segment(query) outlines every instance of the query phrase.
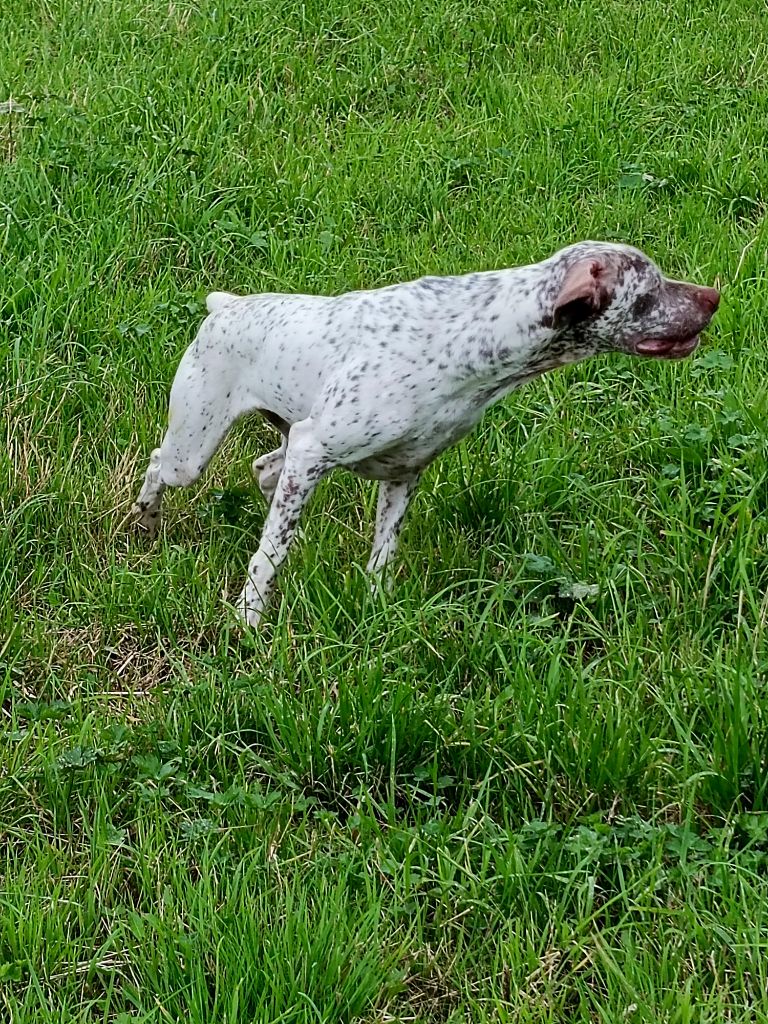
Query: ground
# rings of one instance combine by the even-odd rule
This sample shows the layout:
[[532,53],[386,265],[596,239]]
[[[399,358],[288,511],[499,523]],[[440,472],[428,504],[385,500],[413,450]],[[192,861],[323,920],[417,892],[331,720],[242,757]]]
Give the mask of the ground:
[[[183,0],[17,0],[0,14],[0,423],[0,1008],[12,1024],[332,1022],[750,1022],[768,1019],[768,850],[766,344],[767,14],[744,0],[441,2]],[[319,488],[262,634],[241,636],[227,616],[265,513],[248,466],[276,440],[266,423],[241,423],[199,486],[171,494],[157,543],[134,532],[127,515],[163,426],[170,379],[212,289],[330,291],[534,261],[579,238],[621,239],[648,250],[669,274],[722,287],[723,304],[699,354],[673,366],[609,356],[547,376],[511,396],[427,473],[407,524],[394,594],[370,598],[364,578],[375,500],[373,488],[339,473]]]

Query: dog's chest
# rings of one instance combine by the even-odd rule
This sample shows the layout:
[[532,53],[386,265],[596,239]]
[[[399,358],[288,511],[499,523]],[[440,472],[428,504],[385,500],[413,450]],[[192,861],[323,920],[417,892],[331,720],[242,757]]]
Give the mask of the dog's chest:
[[431,421],[422,419],[411,431],[394,443],[382,445],[381,450],[358,460],[351,460],[347,466],[363,478],[378,480],[399,480],[421,472],[444,451],[469,433],[480,419],[481,411],[473,408],[461,410],[453,418],[437,417]]

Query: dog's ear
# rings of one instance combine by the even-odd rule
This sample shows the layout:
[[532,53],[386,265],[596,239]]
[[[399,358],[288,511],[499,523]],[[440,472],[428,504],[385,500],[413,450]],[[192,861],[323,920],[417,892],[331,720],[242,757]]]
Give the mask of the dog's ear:
[[613,300],[615,288],[615,272],[607,262],[597,257],[589,257],[578,260],[568,270],[554,305],[552,321],[556,329],[572,326],[602,312]]

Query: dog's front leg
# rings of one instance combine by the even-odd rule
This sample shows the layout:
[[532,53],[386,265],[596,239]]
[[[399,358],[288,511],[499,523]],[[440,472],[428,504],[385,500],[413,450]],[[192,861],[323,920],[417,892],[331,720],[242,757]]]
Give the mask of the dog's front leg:
[[385,569],[396,553],[401,527],[411,498],[418,484],[420,475],[414,475],[399,481],[381,481],[379,484],[374,541],[366,572],[376,575],[371,585],[373,590],[377,588]]
[[260,545],[249,564],[247,581],[238,602],[238,611],[248,625],[257,626],[273,588],[276,577],[287,555],[303,508],[320,479],[331,467],[322,446],[313,437],[311,420],[304,420],[291,429],[285,453],[285,459],[263,529]]

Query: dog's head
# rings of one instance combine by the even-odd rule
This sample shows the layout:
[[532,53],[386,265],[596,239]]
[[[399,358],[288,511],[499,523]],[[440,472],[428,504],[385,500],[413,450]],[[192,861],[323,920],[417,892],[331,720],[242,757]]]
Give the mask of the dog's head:
[[718,307],[720,296],[716,289],[668,279],[645,254],[631,247],[604,243],[580,243],[560,253],[562,269],[551,311],[551,326],[562,340],[572,339],[576,348],[602,352],[616,350],[647,357],[675,359],[687,356],[697,348],[700,333],[709,323]]

